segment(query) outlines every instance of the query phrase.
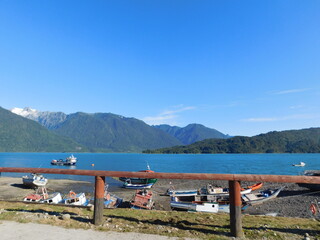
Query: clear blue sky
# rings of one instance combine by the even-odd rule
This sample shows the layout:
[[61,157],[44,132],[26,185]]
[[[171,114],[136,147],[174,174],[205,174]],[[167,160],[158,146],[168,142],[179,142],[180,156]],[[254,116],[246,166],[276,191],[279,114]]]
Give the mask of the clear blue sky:
[[271,131],[320,127],[320,1],[268,0],[264,1],[192,0],[135,0],[112,1],[18,0],[0,0],[0,78],[1,84],[0,105],[6,109],[28,106],[42,111],[83,112],[109,112],[143,120],[150,124],[169,124],[183,127],[190,123],[199,123],[227,134],[250,136]]

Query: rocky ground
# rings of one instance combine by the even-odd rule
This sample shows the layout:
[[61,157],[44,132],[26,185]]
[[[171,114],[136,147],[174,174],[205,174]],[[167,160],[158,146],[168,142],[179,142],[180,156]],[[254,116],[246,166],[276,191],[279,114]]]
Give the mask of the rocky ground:
[[[264,183],[263,189],[276,189],[284,186],[284,188],[276,199],[269,201],[257,206],[251,206],[244,211],[244,214],[277,214],[277,216],[294,217],[300,217],[307,218],[311,217],[308,210],[311,203],[317,200],[320,200],[320,192],[313,192],[308,189],[309,188],[301,187],[297,184],[291,183],[282,184],[278,183]],[[152,190],[154,194],[155,208],[159,210],[165,210],[170,211],[169,197],[165,195],[166,190],[171,186],[173,186],[177,189],[197,189],[204,186],[208,183],[218,186],[227,187],[228,181],[216,181],[192,180],[167,180],[161,179],[154,185]],[[22,178],[0,177],[0,200],[22,200],[24,196],[33,192],[33,190],[24,186],[21,179]],[[94,188],[94,183],[90,182],[77,181],[61,179],[49,179],[47,187],[48,191],[58,191],[66,195],[71,190],[76,192],[85,191],[87,196],[93,196]],[[106,181],[109,182],[109,191],[125,200],[121,207],[128,207],[130,201],[134,195],[135,191],[121,188],[121,182],[107,178]],[[253,184],[251,183],[241,182],[243,187]]]

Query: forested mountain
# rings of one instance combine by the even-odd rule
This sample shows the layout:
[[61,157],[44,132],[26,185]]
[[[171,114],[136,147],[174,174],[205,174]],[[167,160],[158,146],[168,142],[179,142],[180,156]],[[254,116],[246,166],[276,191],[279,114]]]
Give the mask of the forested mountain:
[[165,148],[151,151],[144,151],[147,153],[320,153],[320,128],[310,128],[308,129],[283,131],[279,132],[275,131],[251,137],[238,136],[227,139],[208,139],[185,146],[181,146],[169,148]]
[[65,121],[54,128],[53,131],[61,135],[67,136],[84,145],[91,149],[91,151],[114,152],[140,152],[145,149],[153,149],[161,147],[165,147],[178,145],[182,145],[177,139],[164,132],[159,129],[153,128],[142,121],[134,118],[125,118],[125,117],[109,113],[97,113],[93,114],[81,113],[69,114]]
[[3,152],[76,152],[87,151],[86,147],[82,146],[71,139],[67,137],[60,136],[50,131],[36,122],[17,115],[12,113],[11,112],[0,107],[0,151]]
[[181,128],[181,127],[166,125],[157,125],[153,127],[158,128],[168,133],[178,139],[183,145],[187,145],[201,140],[214,138],[223,139],[230,137],[214,129],[208,128],[200,124],[190,124],[185,127]]

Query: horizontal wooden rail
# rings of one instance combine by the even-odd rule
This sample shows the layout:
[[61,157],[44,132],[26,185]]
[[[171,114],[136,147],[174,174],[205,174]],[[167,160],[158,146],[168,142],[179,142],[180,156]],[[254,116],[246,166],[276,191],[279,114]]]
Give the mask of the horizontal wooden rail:
[[0,172],[10,172],[33,173],[59,174],[72,175],[102,176],[117,177],[134,177],[147,178],[170,179],[182,179],[205,180],[211,180],[242,181],[265,182],[297,183],[307,183],[320,184],[320,177],[308,176],[275,175],[264,175],[242,174],[220,174],[198,173],[155,173],[139,172],[117,171],[109,171],[87,170],[60,169],[42,168],[22,168],[0,167]]
[[103,219],[103,210],[105,177],[132,177],[147,178],[170,179],[182,179],[205,180],[224,180],[229,181],[230,193],[230,227],[232,236],[237,237],[242,237],[243,235],[241,219],[241,198],[240,194],[241,184],[240,186],[241,181],[264,182],[296,183],[301,183],[320,184],[320,176],[300,176],[278,175],[262,175],[240,174],[220,174],[198,173],[159,173],[139,172],[117,171],[80,170],[66,169],[36,168],[20,168],[0,167],[0,172],[40,173],[45,174],[85,175],[95,177],[95,192],[94,215],[93,222],[98,225],[102,223]]

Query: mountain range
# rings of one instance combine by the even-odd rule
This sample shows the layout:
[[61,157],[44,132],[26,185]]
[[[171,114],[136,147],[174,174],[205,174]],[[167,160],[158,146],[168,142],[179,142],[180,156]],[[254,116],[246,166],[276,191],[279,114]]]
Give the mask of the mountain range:
[[183,153],[225,153],[320,153],[320,128],[308,128],[310,129],[280,131],[280,132],[275,131],[251,137],[238,136],[226,139],[208,139],[185,146],[179,146],[154,150],[148,150],[144,153],[172,153],[176,154]]
[[[191,124],[183,128],[179,127],[166,125],[150,126],[142,121],[135,118],[129,118],[110,113],[87,113],[77,112],[79,113],[66,114],[62,112],[43,112],[28,108],[15,108],[11,110],[12,117],[16,115],[20,119],[33,120],[32,122],[36,123],[43,129],[45,128],[49,133],[63,137],[63,139],[71,139],[73,143],[77,143],[81,149],[93,152],[140,152],[146,149],[154,149],[174,146],[192,143],[201,140],[209,138],[228,138],[229,136],[225,135],[214,129],[211,129],[199,124]],[[0,115],[0,122],[2,121]]]

